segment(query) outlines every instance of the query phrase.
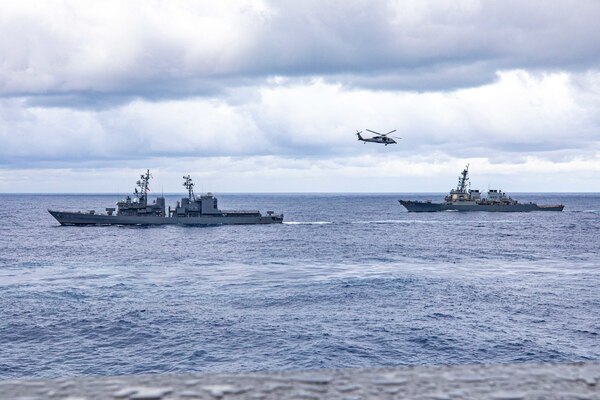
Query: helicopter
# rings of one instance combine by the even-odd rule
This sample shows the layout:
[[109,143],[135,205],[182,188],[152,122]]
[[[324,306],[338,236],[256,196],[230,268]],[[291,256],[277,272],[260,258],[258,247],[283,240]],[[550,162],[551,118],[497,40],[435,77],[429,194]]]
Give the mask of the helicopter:
[[384,134],[379,133],[370,129],[366,129],[367,131],[377,135],[370,138],[363,138],[361,135],[362,131],[357,130],[356,134],[359,141],[363,141],[364,143],[368,142],[379,143],[383,144],[386,146],[389,144],[394,144],[398,143],[391,137],[398,139],[402,139],[399,137],[387,136],[397,130],[393,130]]

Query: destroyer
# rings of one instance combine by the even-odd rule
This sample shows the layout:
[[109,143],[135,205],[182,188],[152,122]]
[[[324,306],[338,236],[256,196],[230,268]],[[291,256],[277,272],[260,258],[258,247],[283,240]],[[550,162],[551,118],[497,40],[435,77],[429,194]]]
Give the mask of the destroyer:
[[511,212],[550,211],[562,211],[565,205],[538,205],[532,202],[526,203],[521,203],[508,196],[500,190],[489,190],[486,197],[482,197],[479,190],[475,190],[467,189],[469,179],[468,174],[469,165],[467,165],[460,175],[457,188],[450,191],[449,195],[445,196],[444,203],[433,203],[430,201],[420,201],[398,200],[409,212],[463,211]]
[[138,180],[133,199],[129,196],[123,201],[117,202],[117,208],[106,208],[106,214],[100,214],[92,210],[85,212],[56,211],[48,210],[51,215],[62,225],[164,225],[171,224],[194,225],[256,224],[265,224],[282,223],[284,214],[275,214],[270,210],[265,216],[258,211],[222,211],[218,209],[217,200],[211,193],[196,196],[193,190],[194,184],[190,176],[184,176],[184,185],[188,192],[188,196],[181,199],[174,209],[165,209],[165,197],[157,197],[152,203],[148,203],[148,185],[151,177],[149,169]]

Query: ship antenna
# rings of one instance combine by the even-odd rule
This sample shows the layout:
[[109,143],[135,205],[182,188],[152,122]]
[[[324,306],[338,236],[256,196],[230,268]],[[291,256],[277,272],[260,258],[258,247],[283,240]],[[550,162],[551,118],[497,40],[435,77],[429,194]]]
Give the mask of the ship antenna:
[[[139,200],[143,205],[147,204],[147,193],[149,190],[149,181],[152,176],[150,175],[149,168],[145,174],[140,175],[140,179],[136,183],[137,186],[134,193]],[[138,186],[140,188],[140,192],[136,191]]]
[[188,191],[188,196],[190,201],[195,201],[195,195],[193,191],[194,184],[189,174],[188,176],[183,176],[184,181],[183,185]]
[[468,176],[468,172],[469,164],[467,164],[465,168],[462,172],[458,183],[457,191],[464,192],[467,185],[468,180],[469,180]]

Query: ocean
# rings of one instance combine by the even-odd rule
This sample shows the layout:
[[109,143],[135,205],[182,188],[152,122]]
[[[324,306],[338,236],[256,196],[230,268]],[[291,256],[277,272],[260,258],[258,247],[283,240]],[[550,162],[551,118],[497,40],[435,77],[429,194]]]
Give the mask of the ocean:
[[[62,227],[45,211],[49,209],[80,210],[111,208],[121,195],[0,195],[0,378],[200,372],[230,372],[289,369],[375,367],[406,365],[581,361],[600,359],[600,194],[513,194],[515,199],[543,204],[565,203],[564,212],[502,213],[406,213],[397,199],[441,200],[443,193],[429,194],[218,194],[221,209],[259,209],[285,213],[283,225],[195,227],[168,226],[154,227]],[[167,204],[173,205],[179,196],[167,195]]]

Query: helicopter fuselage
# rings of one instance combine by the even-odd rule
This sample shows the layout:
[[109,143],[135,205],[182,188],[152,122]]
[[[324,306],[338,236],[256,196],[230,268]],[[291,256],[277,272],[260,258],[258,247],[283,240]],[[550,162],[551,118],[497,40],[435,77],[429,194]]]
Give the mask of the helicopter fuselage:
[[377,143],[383,144],[387,146],[389,144],[396,144],[397,142],[393,139],[388,137],[382,136],[375,136],[377,137],[365,138],[359,137],[358,139],[359,141],[363,141],[364,143],[368,142]]

